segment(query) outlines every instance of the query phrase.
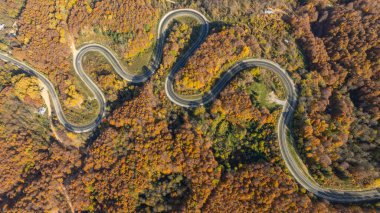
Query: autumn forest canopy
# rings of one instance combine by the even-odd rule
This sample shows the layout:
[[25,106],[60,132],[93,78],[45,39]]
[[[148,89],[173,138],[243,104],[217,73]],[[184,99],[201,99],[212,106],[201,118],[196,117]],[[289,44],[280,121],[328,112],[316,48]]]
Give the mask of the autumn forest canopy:
[[[175,64],[197,38],[201,27],[192,18],[179,18],[171,23],[165,37],[162,62],[158,70],[145,83],[131,83],[118,76],[102,54],[90,52],[83,59],[82,64],[85,71],[104,93],[108,102],[105,116],[95,130],[88,133],[78,134],[68,131],[58,120],[46,89],[37,78],[9,62],[0,61],[0,210],[6,212],[222,212],[375,212],[380,203],[341,204],[327,201],[317,197],[298,184],[287,168],[280,152],[278,136],[278,123],[287,92],[279,77],[263,68],[249,68],[237,74],[211,103],[194,108],[179,107],[169,100],[165,92],[165,78]],[[380,2],[369,0],[177,0],[172,1],[156,0],[0,0],[0,52],[25,63],[44,74],[53,84],[67,119],[79,126],[91,122],[98,115],[99,105],[91,92],[75,73],[73,65],[73,54],[82,46],[92,43],[104,45],[116,55],[124,68],[140,74],[151,61],[155,50],[158,22],[164,14],[174,9],[189,8],[199,11],[210,21],[210,32],[206,39],[175,75],[174,90],[181,95],[201,95],[209,91],[226,71],[238,61],[249,58],[262,58],[276,62],[286,70],[295,83],[298,95],[297,104],[288,136],[289,144],[302,165],[319,185],[327,188],[351,190],[380,188]]]

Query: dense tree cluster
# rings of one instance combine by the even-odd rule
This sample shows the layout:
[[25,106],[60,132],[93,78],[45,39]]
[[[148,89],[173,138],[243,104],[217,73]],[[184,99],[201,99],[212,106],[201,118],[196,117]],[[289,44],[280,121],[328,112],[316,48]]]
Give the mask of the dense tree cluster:
[[[156,22],[159,18],[159,11],[153,7],[153,3],[149,0],[136,1],[134,0],[118,0],[116,1],[95,1],[92,4],[87,1],[77,1],[70,10],[70,13],[68,17],[68,23],[70,31],[75,38],[80,37],[85,37],[92,32],[97,32],[105,36],[110,38],[110,42],[107,42],[114,50],[119,52],[125,59],[130,59],[136,56],[150,47],[154,41],[155,37]],[[95,41],[103,43],[104,41],[98,40],[102,36],[96,35],[92,37]]]
[[2,4],[0,5],[0,9],[1,13],[7,14],[10,18],[16,18],[19,16],[22,11],[21,10],[25,3],[25,0],[4,0],[4,4]]
[[312,204],[309,197],[297,191],[297,186],[289,176],[285,175],[281,168],[271,164],[266,163],[262,164],[260,163],[254,166],[248,166],[243,168],[237,172],[233,172],[227,173],[217,188],[208,199],[207,204],[204,208],[206,212],[220,212],[225,211],[230,212],[234,211],[239,212],[266,212],[275,211],[279,209],[286,212],[288,211],[295,212],[304,212],[308,210]]
[[162,66],[166,69],[169,69],[170,67],[181,54],[186,50],[189,45],[191,45],[191,36],[197,26],[191,26],[191,23],[179,22],[174,22],[170,31],[166,39],[166,44],[164,47],[164,55],[163,62]]
[[135,209],[140,212],[166,212],[175,210],[179,209],[180,206],[183,200],[185,200],[188,194],[189,187],[185,178],[181,175],[171,174],[173,175],[165,175],[154,181],[150,188],[139,194],[139,202],[138,207]]
[[[163,174],[182,173],[192,187],[188,196],[187,208],[200,208],[215,185],[214,179],[218,179],[219,173],[217,169],[217,162],[213,159],[210,147],[211,143],[200,135],[188,121],[181,125],[177,126],[175,130],[171,129],[173,125],[168,122],[165,116],[177,116],[175,115],[166,115],[170,112],[159,106],[159,101],[152,93],[152,86],[147,85],[140,93],[138,97],[126,102],[121,108],[114,112],[114,116],[110,118],[110,124],[114,127],[104,132],[94,144],[90,150],[91,155],[85,168],[87,184],[91,184],[95,191],[105,193],[93,204],[97,209],[103,205],[110,209],[115,203],[111,201],[119,197],[120,202],[113,208],[130,209],[138,208],[140,202],[134,194],[146,191],[157,176]],[[112,188],[107,189],[102,187],[108,187],[109,178],[115,179],[112,183]],[[79,202],[78,207],[87,207]],[[117,127],[118,131],[112,129]],[[120,135],[115,137],[110,135]],[[107,202],[111,202],[108,207]]]
[[251,52],[258,49],[258,45],[254,38],[250,34],[250,30],[242,27],[233,27],[235,28],[230,28],[221,32],[210,35],[202,46],[192,57],[189,61],[188,65],[176,74],[176,90],[183,93],[186,91],[186,93],[194,94],[207,91],[212,87],[213,81],[223,72],[226,67],[230,67],[232,62],[245,58],[253,54]]
[[88,96],[84,87],[77,82],[76,77],[72,72],[72,60],[70,60],[72,51],[67,43],[69,38],[65,33],[67,29],[67,25],[63,16],[66,3],[53,1],[43,2],[30,0],[25,2],[25,7],[17,23],[18,28],[16,37],[13,42],[18,43],[11,49],[12,53],[17,59],[25,61],[33,67],[46,75],[56,86],[59,97],[65,103],[63,106],[70,118],[73,117],[78,121],[82,118],[74,116],[82,113],[92,109],[87,107],[91,104],[91,100],[87,98]]
[[[77,121],[84,120],[84,122],[91,120],[96,112],[97,106],[84,85],[80,84],[72,70],[72,59],[73,48],[77,47],[90,40],[109,46],[126,59],[132,58],[147,50],[153,44],[155,36],[154,32],[157,18],[159,14],[150,1],[145,2],[141,1],[119,1],[115,2],[97,1],[71,1],[61,0],[45,2],[31,0],[16,4],[12,1],[6,6],[0,5],[8,9],[22,7],[17,23],[16,38],[10,37],[5,44],[12,44],[11,52],[17,59],[26,61],[33,67],[47,75],[56,86],[59,93],[59,97],[65,104],[63,106],[70,120]],[[102,81],[112,80],[111,76],[103,76]],[[118,82],[114,82],[117,89],[124,86]],[[91,116],[81,116],[87,112]]]
[[324,1],[313,1],[298,9],[297,14],[291,21],[295,29],[295,34],[308,59],[310,72],[300,72],[301,79],[301,95],[297,115],[297,126],[300,145],[312,171],[321,179],[326,175],[334,174],[344,179],[350,179],[360,184],[371,184],[375,178],[379,178],[379,133],[380,69],[378,57],[380,9],[378,4],[372,1],[358,0],[347,3],[339,3],[332,8],[328,7]]
[[210,132],[213,136],[213,149],[216,157],[220,164],[228,170],[234,169],[235,170],[245,164],[260,160],[264,160],[277,163],[280,159],[274,128],[275,129],[277,117],[280,112],[280,108],[272,108],[271,111],[267,108],[259,104],[257,95],[252,87],[256,82],[256,78],[260,73],[255,72],[245,72],[240,74],[235,80],[230,83],[220,95],[220,98],[215,101],[210,109],[209,120]]
[[[198,94],[209,90],[222,73],[232,65],[239,60],[250,57],[267,58],[279,63],[291,73],[303,67],[303,62],[295,41],[289,33],[291,26],[282,19],[283,11],[272,10],[276,14],[270,15],[263,14],[264,10],[273,7],[281,8],[286,7],[286,3],[262,3],[256,7],[254,2],[240,3],[245,1],[236,1],[236,3],[226,2],[222,1],[218,6],[211,7],[221,13],[231,11],[231,6],[235,6],[240,4],[252,5],[253,10],[240,10],[248,14],[239,14],[240,19],[238,23],[234,23],[234,17],[230,14],[223,16],[235,25],[231,25],[224,23],[217,23],[213,26],[209,36],[206,40],[191,58],[187,66],[180,70],[176,77],[175,88],[178,92],[185,94]],[[202,9],[206,7],[205,4],[215,4],[211,2],[200,3]]]
[[[8,81],[3,79],[1,83],[3,87],[0,93],[0,143],[1,147],[0,160],[3,164],[0,168],[0,208],[3,211],[24,211],[35,212],[49,210],[64,209],[68,209],[68,203],[65,197],[65,191],[63,183],[63,179],[69,176],[73,171],[77,167],[81,165],[79,151],[67,149],[55,141],[51,133],[48,118],[40,116],[37,112],[37,108],[43,102],[41,96],[35,97],[32,99],[27,96],[19,97],[23,88],[17,85],[24,81],[29,82],[30,80],[22,74],[13,76],[13,78],[21,79],[12,87],[12,78],[8,78]],[[1,73],[10,72],[2,69]],[[5,66],[9,71],[12,67]]]
[[260,163],[244,167],[236,172],[231,172],[227,173],[218,186],[211,195],[202,210],[205,212],[275,212],[279,211],[288,212],[350,212],[371,211],[371,209],[362,209],[358,207],[343,206],[341,205],[332,206],[325,202],[313,201],[303,192],[297,186],[291,178],[279,167],[273,164],[267,163]]
[[126,88],[128,86],[128,82],[123,79],[115,73],[112,67],[105,59],[102,55],[96,53],[92,53],[84,58],[83,65],[86,72],[90,74],[91,78],[95,80],[96,84],[100,87],[106,96],[107,100],[110,102],[116,101],[118,97],[119,92]]

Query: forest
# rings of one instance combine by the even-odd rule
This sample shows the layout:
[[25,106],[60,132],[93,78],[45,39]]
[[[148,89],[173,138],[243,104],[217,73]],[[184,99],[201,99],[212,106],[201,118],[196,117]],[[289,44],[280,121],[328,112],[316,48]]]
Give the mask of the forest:
[[[297,15],[290,20],[294,30],[294,35],[301,45],[308,62],[309,72],[299,73],[301,78],[301,93],[295,126],[299,140],[298,145],[303,154],[304,158],[317,179],[329,185],[337,184],[344,188],[346,184],[353,185],[376,187],[376,182],[379,178],[379,148],[380,142],[379,121],[380,87],[379,35],[380,27],[379,22],[380,18],[378,13],[380,5],[375,2],[367,1],[356,1],[346,4],[338,5],[330,8],[327,2],[320,2],[314,5],[308,4],[299,8]],[[338,179],[337,183],[331,182],[332,176]]]
[[[91,53],[83,59],[83,67],[105,94],[108,102],[106,116],[93,132],[82,134],[69,133],[59,122],[45,101],[43,89],[37,79],[9,63],[0,61],[0,178],[0,210],[6,212],[272,212],[377,212],[380,203],[346,204],[333,203],[319,198],[300,186],[290,174],[282,158],[277,137],[277,123],[283,107],[276,103],[284,100],[286,95],[278,77],[261,68],[248,69],[238,74],[212,103],[195,108],[183,108],[172,103],[166,96],[164,86],[166,76],[178,59],[190,46],[197,27],[187,20],[176,20],[171,26],[165,40],[162,65],[146,83],[132,84],[119,77],[101,54]],[[2,0],[0,4],[0,24],[4,24],[4,29],[0,31],[0,50],[44,73],[54,85],[68,118],[75,123],[87,123],[96,116],[98,106],[91,93],[75,74],[72,63],[75,50],[88,43],[98,43],[109,47],[118,57],[124,67],[139,72],[149,62],[156,40],[156,29],[160,17],[167,12],[179,8],[193,8],[205,14],[210,21],[210,34],[175,77],[175,90],[183,95],[198,95],[207,92],[227,69],[240,60],[251,57],[273,60],[287,70],[296,84],[299,98],[292,127],[295,148],[312,176],[322,186],[343,189],[375,188],[380,186],[380,125],[380,62],[379,58],[380,6],[376,1],[366,0],[299,0],[258,1],[248,0],[182,0],[173,2],[157,0],[117,0],[113,1],[93,0],[55,0],[49,1],[27,0]]]

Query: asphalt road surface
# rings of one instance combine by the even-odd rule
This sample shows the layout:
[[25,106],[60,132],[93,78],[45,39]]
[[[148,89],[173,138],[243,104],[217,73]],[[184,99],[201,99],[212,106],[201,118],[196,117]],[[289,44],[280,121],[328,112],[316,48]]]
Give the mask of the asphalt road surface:
[[167,13],[161,20],[158,27],[158,33],[156,45],[153,56],[150,63],[145,69],[143,74],[136,75],[123,68],[111,50],[99,44],[91,44],[81,47],[74,55],[74,65],[75,71],[79,77],[88,87],[95,97],[99,104],[99,113],[96,119],[92,122],[86,125],[76,125],[67,120],[64,114],[54,86],[45,76],[24,63],[17,60],[11,57],[6,54],[0,53],[0,59],[14,64],[28,73],[35,76],[43,82],[49,91],[50,97],[59,121],[69,130],[78,133],[87,132],[96,128],[99,124],[104,116],[107,102],[103,93],[84,71],[82,65],[82,60],[85,55],[90,52],[97,52],[102,54],[109,62],[120,76],[126,80],[134,83],[145,82],[159,67],[162,61],[166,33],[170,23],[175,19],[181,17],[188,17],[197,21],[200,27],[199,31],[199,35],[192,45],[173,67],[166,79],[165,86],[165,90],[168,98],[174,103],[183,107],[195,107],[206,104],[214,100],[223,89],[232,79],[237,74],[241,71],[256,67],[261,67],[273,72],[280,78],[287,92],[287,100],[279,120],[277,130],[281,153],[287,167],[290,172],[298,183],[303,187],[317,196],[330,201],[345,203],[366,202],[380,200],[380,188],[369,190],[355,191],[339,190],[324,188],[317,184],[310,175],[303,167],[297,155],[291,151],[291,146],[288,140],[289,128],[297,101],[297,95],[295,85],[287,72],[274,62],[263,59],[248,59],[238,62],[223,74],[218,81],[210,91],[201,96],[183,96],[176,93],[173,87],[174,77],[177,72],[186,64],[188,59],[206,38],[209,32],[209,22],[205,16],[197,11],[189,9],[181,9]]

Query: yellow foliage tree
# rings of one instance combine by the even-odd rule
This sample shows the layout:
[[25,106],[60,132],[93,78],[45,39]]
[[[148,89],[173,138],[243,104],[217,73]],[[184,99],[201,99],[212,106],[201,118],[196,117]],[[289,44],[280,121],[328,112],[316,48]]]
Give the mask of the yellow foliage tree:
[[65,101],[65,105],[68,107],[77,107],[79,108],[84,101],[84,97],[81,94],[80,95],[76,89],[75,85],[70,85],[65,91],[65,92],[68,96],[68,97]]
[[19,75],[15,76],[11,79],[15,89],[15,94],[20,100],[24,100],[25,97],[28,96],[32,99],[36,99],[40,97],[40,89],[38,79],[37,79],[33,77],[27,77],[24,75]]

